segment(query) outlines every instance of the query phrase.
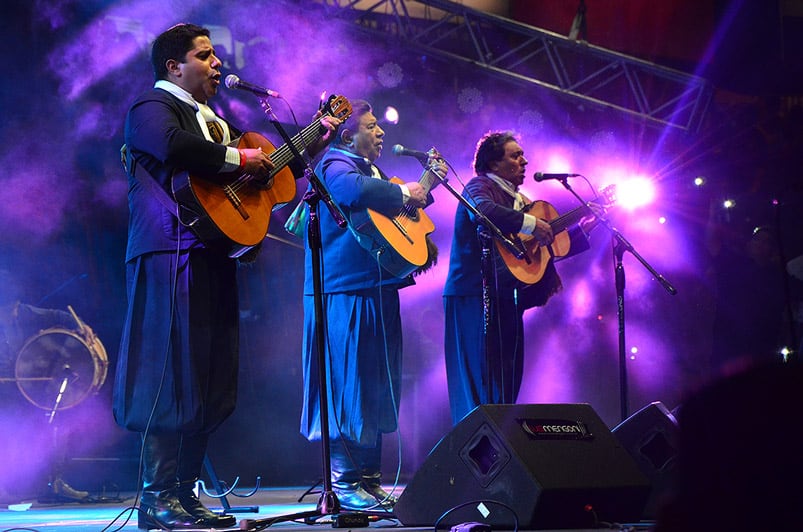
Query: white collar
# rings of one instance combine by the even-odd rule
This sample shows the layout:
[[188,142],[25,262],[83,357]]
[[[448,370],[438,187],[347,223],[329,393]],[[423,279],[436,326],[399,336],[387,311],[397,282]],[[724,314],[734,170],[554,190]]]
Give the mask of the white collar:
[[187,91],[181,87],[167,80],[162,79],[155,82],[154,87],[165,91],[191,106],[196,110],[196,118],[206,139],[212,141],[211,137],[208,130],[207,122],[214,120],[220,124],[223,130],[223,144],[229,144],[231,141],[231,133],[228,124],[214,113],[214,111],[205,103],[199,102]]
[[489,178],[495,182],[508,194],[512,197],[517,198],[518,192],[517,187],[510,182],[502,178],[491,172],[487,172],[485,175]]
[[167,80],[161,79],[154,83],[154,88],[162,89],[191,106],[197,111],[199,108],[199,102],[195,100],[191,94],[181,87]]

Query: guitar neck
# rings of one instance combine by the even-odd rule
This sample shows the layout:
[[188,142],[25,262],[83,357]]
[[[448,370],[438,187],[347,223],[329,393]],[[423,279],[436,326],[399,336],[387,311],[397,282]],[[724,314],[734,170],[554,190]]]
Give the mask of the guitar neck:
[[591,211],[587,206],[580,206],[549,222],[554,234],[557,234],[567,229],[578,222]]
[[[301,154],[309,144],[319,139],[322,135],[320,123],[317,119],[290,139],[293,147]],[[269,155],[274,165],[274,168],[271,173],[271,177],[283,169],[295,156],[292,149],[288,144],[284,144]]]
[[426,168],[419,179],[419,183],[424,189],[426,194],[440,182],[439,176],[433,171],[429,168]]
[[[567,229],[571,226],[579,222],[582,218],[588,214],[593,214],[592,210],[587,205],[583,205],[572,210],[557,218],[550,222],[554,235]],[[599,195],[592,199],[590,203],[595,203],[604,209],[606,209],[615,203],[615,185],[609,185],[602,189]]]

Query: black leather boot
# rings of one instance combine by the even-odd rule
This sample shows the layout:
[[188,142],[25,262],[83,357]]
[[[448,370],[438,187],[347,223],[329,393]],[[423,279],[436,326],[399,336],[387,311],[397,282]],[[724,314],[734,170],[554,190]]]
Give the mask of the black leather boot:
[[218,514],[206,508],[195,493],[194,488],[200,474],[207,447],[208,435],[196,435],[190,436],[182,435],[177,471],[178,481],[178,498],[186,512],[195,517],[202,528],[227,528],[235,526],[237,520],[234,516],[226,514]]
[[381,485],[381,451],[382,441],[380,436],[377,443],[374,447],[360,449],[361,482],[364,489],[375,498],[383,507],[388,508],[392,507],[397,502],[397,498],[392,494],[384,490]]
[[345,441],[339,440],[331,440],[331,470],[332,488],[337,497],[342,509],[349,510],[365,510],[382,508],[378,501],[362,487],[358,456],[353,456],[348,452],[355,445],[351,444],[347,449]]
[[176,529],[197,528],[201,526],[196,518],[185,511],[177,496],[177,459],[179,447],[179,436],[175,434],[149,434],[143,443],[144,449],[143,491],[140,501],[140,510],[138,514],[138,529]]

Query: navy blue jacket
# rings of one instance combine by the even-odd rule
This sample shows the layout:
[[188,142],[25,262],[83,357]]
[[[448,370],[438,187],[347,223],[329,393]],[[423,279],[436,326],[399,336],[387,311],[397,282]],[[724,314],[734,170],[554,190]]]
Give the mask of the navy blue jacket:
[[[477,225],[473,215],[460,203],[456,212],[449,270],[443,293],[446,296],[482,296],[481,246],[477,233]],[[516,234],[521,228],[524,217],[523,213],[513,208],[514,199],[489,177],[482,175],[471,179],[466,186],[463,194],[483,214],[505,234]],[[510,299],[514,297],[514,289],[526,290],[527,306],[543,305],[550,296],[560,289],[562,284],[552,261],[547,268],[542,279],[534,285],[526,285],[512,276],[499,256],[494,244],[491,247],[496,273],[495,285],[498,297]],[[585,235],[576,226],[569,231],[571,241],[570,256],[588,249],[589,245]]]
[[[324,183],[333,199],[346,217],[350,218],[353,212],[369,209],[391,216],[402,208],[404,201],[401,187],[388,181],[386,175],[381,179],[372,178],[371,165],[365,158],[331,147],[316,167],[316,174]],[[323,254],[323,293],[337,293],[370,289],[382,285],[406,286],[413,283],[410,277],[400,279],[380,268],[376,259],[360,245],[351,229],[338,227],[325,205],[321,202],[318,208]],[[305,295],[313,295],[312,265],[309,243],[305,235]]]
[[[136,173],[146,169],[171,197],[171,178],[176,170],[185,170],[197,175],[215,176],[225,160],[226,146],[207,141],[197,120],[195,109],[163,90],[154,88],[140,96],[132,105],[127,116],[125,126],[125,143],[137,162]],[[148,176],[135,177],[129,176],[128,200],[130,216],[126,262],[144,253],[176,250],[179,237],[182,249],[204,246],[189,229],[178,223],[174,213],[168,212],[151,191],[139,182]],[[241,133],[229,124],[232,138],[238,137]]]

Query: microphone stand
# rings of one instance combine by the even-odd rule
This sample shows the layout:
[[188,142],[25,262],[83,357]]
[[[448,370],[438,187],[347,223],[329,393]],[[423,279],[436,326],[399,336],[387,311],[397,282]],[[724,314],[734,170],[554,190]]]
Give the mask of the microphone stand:
[[[620,398],[620,408],[621,420],[624,421],[629,416],[628,399],[627,364],[625,337],[625,307],[624,303],[625,273],[623,265],[623,256],[626,251],[631,253],[671,295],[677,295],[677,290],[642,257],[620,231],[613,227],[608,219],[603,216],[594,214],[598,221],[609,230],[612,236],[612,243],[615,262],[615,277],[617,300],[619,364]],[[569,184],[567,178],[558,179],[567,190],[583,205],[590,208],[590,203],[582,199]]]
[[[492,235],[496,237],[518,260],[523,258],[529,262],[529,258],[520,241],[514,241],[509,238],[468,200],[459,193],[449,184],[447,179],[436,172],[431,172],[436,175],[445,188],[478,220],[477,234],[481,244],[482,294],[483,308],[483,334],[485,345],[485,352],[486,360],[489,355],[489,333],[491,325],[491,305],[492,287],[489,277],[492,265],[491,256],[491,249]],[[490,364],[486,363],[486,368],[490,368]],[[421,163],[426,169],[426,163]],[[490,379],[485,380],[490,385]]]
[[437,176],[441,184],[453,195],[479,220],[479,224],[483,226],[489,231],[518,259],[525,258],[526,253],[522,246],[509,238],[494,224],[470,202],[458,192],[448,183],[448,179],[438,173],[433,171],[432,173]]
[[346,227],[346,219],[329,194],[326,188],[295,147],[290,138],[273,113],[267,99],[261,99],[261,105],[269,117],[270,121],[282,137],[295,157],[306,165],[305,174],[311,189],[302,197],[309,207],[309,215],[307,227],[308,242],[311,252],[316,343],[318,363],[319,401],[322,450],[322,475],[323,487],[315,510],[261,519],[242,519],[239,524],[240,530],[261,530],[277,523],[337,514],[340,510],[340,503],[332,488],[331,475],[331,451],[328,415],[328,386],[325,349],[325,330],[326,316],[323,304],[322,289],[322,244],[318,211],[318,204],[322,200],[339,227]]

